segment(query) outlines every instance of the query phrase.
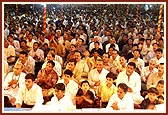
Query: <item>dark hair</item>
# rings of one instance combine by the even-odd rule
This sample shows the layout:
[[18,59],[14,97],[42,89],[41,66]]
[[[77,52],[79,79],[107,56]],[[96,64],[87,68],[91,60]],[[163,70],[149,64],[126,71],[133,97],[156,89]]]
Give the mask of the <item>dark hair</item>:
[[55,55],[51,53],[49,53],[46,55],[51,54],[54,59],[55,57]]
[[138,44],[133,44],[133,46],[131,47],[137,46],[138,49]]
[[28,52],[24,50],[19,53],[22,54],[26,56],[27,57],[28,56]]
[[163,53],[163,50],[160,48],[159,47],[156,51],[156,52],[160,52]]
[[109,72],[106,76],[106,78],[112,78],[114,81],[117,77],[116,74],[115,74],[111,72]]
[[118,55],[119,53],[120,52],[116,49],[114,47],[112,52],[115,51],[116,51]]
[[97,42],[98,46],[100,44],[98,41],[94,42],[95,45]]
[[127,64],[134,67],[134,70],[136,68],[136,64],[134,62],[130,62]]
[[38,42],[34,42],[33,44],[37,44],[39,47],[39,43]]
[[158,99],[160,99],[164,100],[164,96],[162,95],[157,96]]
[[121,54],[120,57],[124,57],[125,60],[126,58],[124,54],[123,54]]
[[143,38],[138,39],[141,41],[145,41],[145,39]]
[[82,81],[80,85],[82,86],[84,83],[88,83],[88,85],[90,85],[88,81],[87,80],[83,80],[85,81]]
[[139,49],[135,49],[133,52],[137,51],[137,53],[138,51],[140,55],[140,50]]
[[114,44],[110,44],[110,47],[108,48],[112,48],[115,49],[115,45]]
[[80,53],[82,59],[83,56],[81,51],[77,50],[75,50],[74,53],[78,52],[79,53]]
[[55,63],[51,60],[50,60],[46,63],[51,63],[53,68],[55,65]]
[[119,88],[123,89],[125,93],[128,91],[128,86],[124,83],[120,83],[118,84],[118,88]]
[[20,43],[21,45],[21,42],[25,42],[23,43],[27,44],[27,41],[25,40],[21,40]]
[[65,85],[62,83],[58,83],[55,85],[55,89],[63,91],[65,91]]
[[43,46],[47,45],[48,47],[48,44],[46,43],[44,43]]
[[129,37],[128,36],[128,34],[124,33],[123,32],[123,36]]
[[71,78],[73,74],[71,70],[67,69],[64,71],[64,74],[70,75]]
[[10,34],[6,37],[8,38],[9,37],[13,38],[13,36],[14,35]]
[[70,62],[74,62],[74,65],[76,65],[77,61],[75,59],[71,59],[67,62],[69,63]]
[[104,54],[108,55],[108,58],[110,58],[110,57],[109,53],[104,53],[103,56]]
[[32,79],[30,80],[35,81],[35,75],[31,73],[28,73],[25,77],[25,79]]
[[82,40],[82,43],[84,43],[84,40],[81,38],[78,39]]
[[[132,40],[132,42],[135,41],[131,38],[129,38],[127,42],[127,44],[129,40]],[[133,43],[132,44],[133,46]]]
[[164,80],[159,80],[157,84],[163,84],[164,86]]
[[159,38],[158,41],[164,41],[164,39],[163,38]]
[[54,51],[55,53],[55,49],[53,48],[51,48],[50,51]]
[[158,47],[158,44],[157,43],[153,43],[152,46],[156,44]]
[[149,41],[147,40],[151,41],[151,39],[147,38],[146,41]]
[[158,90],[156,89],[158,88],[152,87],[148,89],[148,93],[155,93],[157,96],[159,94]]

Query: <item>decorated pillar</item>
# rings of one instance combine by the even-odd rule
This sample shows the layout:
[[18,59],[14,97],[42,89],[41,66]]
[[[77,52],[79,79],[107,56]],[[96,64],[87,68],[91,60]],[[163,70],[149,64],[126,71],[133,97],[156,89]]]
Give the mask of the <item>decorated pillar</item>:
[[139,18],[140,7],[139,3],[136,8],[136,21],[138,24]]
[[160,34],[161,27],[162,19],[163,8],[163,4],[161,4],[160,7],[159,12],[158,23],[157,34]]
[[45,38],[47,33],[46,30],[46,4],[44,4],[44,8],[43,21],[43,30],[44,36]]

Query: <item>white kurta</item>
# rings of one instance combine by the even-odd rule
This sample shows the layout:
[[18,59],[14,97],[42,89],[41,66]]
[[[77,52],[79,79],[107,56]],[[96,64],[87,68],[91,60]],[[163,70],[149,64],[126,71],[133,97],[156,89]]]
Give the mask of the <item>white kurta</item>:
[[93,69],[89,72],[88,76],[88,80],[91,86],[95,86],[93,85],[100,80],[100,82],[106,81],[106,76],[109,72],[109,71],[103,68],[100,74],[97,70],[98,69]]
[[[39,58],[38,61],[44,61],[44,51],[40,49],[37,49],[35,52],[34,49],[32,49],[31,51],[30,49],[29,55],[32,57],[36,56],[35,55]],[[36,59],[36,61],[37,61],[37,60]]]
[[121,111],[122,110],[134,110],[134,103],[132,98],[127,92],[125,95],[122,99],[119,98],[117,94],[117,93],[114,94],[111,96],[106,108],[110,109],[114,109],[111,107],[114,102],[117,102],[117,104]]
[[[15,76],[14,73],[15,72],[12,72],[8,73],[6,77],[3,85],[4,85],[3,89],[4,87],[4,93],[3,91],[4,96],[7,96],[10,100],[14,100],[10,102],[13,104],[14,106],[15,100],[12,99],[16,99],[18,92],[19,88],[25,85],[25,78],[26,74],[22,72],[21,72],[19,76]],[[18,85],[16,85],[16,84],[9,87],[8,84],[9,86],[9,81],[10,83],[12,79],[14,79],[18,80],[18,84],[17,82]]]
[[121,72],[120,72],[117,78],[116,82],[116,86],[118,86],[119,83],[123,83],[127,84],[127,86],[131,88],[133,92],[129,93],[131,92],[128,93],[133,97],[134,103],[142,103],[140,102],[144,99],[143,98],[140,94],[141,86],[141,79],[140,75],[136,72],[134,71],[130,77],[129,81],[128,78],[128,76],[126,74],[126,70],[125,70]]
[[4,88],[6,89],[10,88],[8,86],[10,81],[13,79],[14,79],[18,80],[19,86],[21,86],[25,85],[25,78],[26,74],[22,72],[21,72],[19,76],[15,76],[14,73],[15,72],[11,72],[9,73],[8,73],[5,79],[4,84]]
[[[33,73],[34,75],[35,71],[35,60],[30,56],[28,56],[28,58],[25,63],[24,66],[24,70],[22,71],[25,71],[27,73]],[[18,62],[22,62],[18,59],[16,63]]]
[[43,99],[42,88],[36,84],[34,83],[32,87],[28,92],[28,88],[27,90],[26,86],[24,86],[20,87],[16,100],[15,104],[19,103],[20,104],[22,105],[23,100],[25,104],[30,105],[42,105],[43,101],[44,101]]
[[68,84],[66,85],[64,82],[64,79],[61,79],[60,81],[59,79],[57,83],[64,83],[65,84],[65,93],[72,101],[73,103],[74,101],[74,97],[75,97],[78,90],[78,85],[75,81],[71,80],[70,80]]
[[60,111],[64,111],[71,110],[75,109],[75,107],[72,102],[68,97],[68,96],[65,95],[64,97],[59,100],[58,99],[55,94],[54,95],[51,99],[52,100],[48,102],[45,104],[50,106],[49,107],[53,108],[55,110]]

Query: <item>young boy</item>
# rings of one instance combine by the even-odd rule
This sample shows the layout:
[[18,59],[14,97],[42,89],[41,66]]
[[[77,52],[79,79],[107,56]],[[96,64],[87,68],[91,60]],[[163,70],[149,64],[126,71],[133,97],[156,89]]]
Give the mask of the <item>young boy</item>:
[[47,102],[46,105],[51,105],[48,107],[51,107],[51,110],[54,106],[55,108],[55,110],[59,110],[64,111],[71,110],[75,109],[75,108],[71,100],[72,99],[68,99],[70,98],[65,94],[65,85],[62,83],[57,83],[55,86],[55,91],[54,95],[51,99],[51,101]]
[[81,87],[78,91],[76,95],[76,107],[77,109],[88,108],[93,108],[94,102],[94,93],[91,91],[89,89],[90,85],[89,87],[89,82],[86,80],[81,82]]
[[113,94],[117,92],[117,87],[113,84],[116,78],[116,75],[110,72],[106,75],[106,81],[101,83],[99,87],[98,86],[98,91],[97,96],[101,98],[102,106],[104,109],[106,107],[110,98]]
[[148,95],[147,93],[148,97],[148,98],[145,99],[141,102],[140,107],[142,109],[147,109],[148,105],[152,104],[157,105],[155,104],[160,104],[158,100],[157,101],[158,90],[154,87],[152,87],[148,89]]
[[35,79],[34,74],[30,73],[26,75],[25,78],[25,86],[20,87],[18,93],[16,100],[16,108],[31,108],[35,105],[42,105],[43,101],[43,99],[42,88],[35,83],[34,82]]
[[160,80],[160,82],[159,80],[156,86],[157,89],[159,94],[157,95],[161,95],[164,96],[164,80]]
[[63,74],[63,75],[62,79],[58,80],[57,84],[58,83],[63,83],[65,86],[65,95],[66,95],[72,100],[73,104],[75,104],[75,100],[74,99],[78,90],[78,85],[73,79],[72,81],[72,76],[73,74],[71,70],[67,69],[66,69]]

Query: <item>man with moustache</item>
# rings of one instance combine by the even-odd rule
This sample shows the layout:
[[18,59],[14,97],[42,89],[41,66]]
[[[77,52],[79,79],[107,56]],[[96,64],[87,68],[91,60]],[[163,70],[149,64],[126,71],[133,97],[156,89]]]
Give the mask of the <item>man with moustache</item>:
[[128,87],[128,92],[132,97],[134,101],[134,104],[140,104],[142,102],[143,98],[140,94],[141,86],[141,79],[140,75],[136,72],[135,73],[136,64],[133,62],[129,62],[126,68],[127,69],[119,73],[116,81],[116,85],[117,87],[119,83],[125,83]]

